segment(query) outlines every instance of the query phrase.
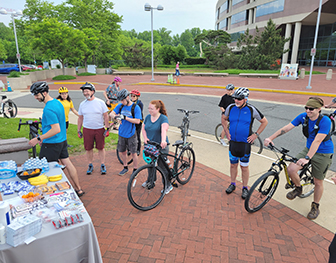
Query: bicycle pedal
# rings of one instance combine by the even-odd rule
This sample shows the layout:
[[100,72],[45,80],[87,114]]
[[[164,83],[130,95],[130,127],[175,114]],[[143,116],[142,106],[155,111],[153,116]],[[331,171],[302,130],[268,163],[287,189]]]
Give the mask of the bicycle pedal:
[[171,183],[173,187],[178,188],[178,184],[175,182],[173,182]]
[[285,184],[285,189],[289,189],[294,187],[288,183]]

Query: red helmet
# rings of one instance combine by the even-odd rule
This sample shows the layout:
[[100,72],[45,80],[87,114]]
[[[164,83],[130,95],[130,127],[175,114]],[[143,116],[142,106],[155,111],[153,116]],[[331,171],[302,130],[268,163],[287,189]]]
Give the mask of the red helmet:
[[140,97],[140,92],[137,90],[135,89],[131,91],[130,94],[133,94],[139,97]]

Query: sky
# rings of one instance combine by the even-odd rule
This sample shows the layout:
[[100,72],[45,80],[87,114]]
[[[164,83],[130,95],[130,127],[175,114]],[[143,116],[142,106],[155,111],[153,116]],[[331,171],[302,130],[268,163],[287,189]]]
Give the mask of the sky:
[[[122,30],[130,30],[134,29],[136,32],[151,31],[151,12],[144,11],[144,5],[148,3],[155,8],[159,5],[163,5],[164,11],[153,10],[153,30],[164,27],[172,31],[170,35],[180,34],[186,30],[195,27],[202,29],[215,29],[215,12],[217,0],[146,0],[142,1],[136,0],[113,0],[114,8],[113,12],[123,17],[123,21],[121,25]],[[16,0],[12,1],[4,0],[0,0],[0,9],[5,8],[7,11],[24,10],[25,0]],[[7,27],[11,19],[10,15],[0,15],[0,22],[3,22]],[[61,0],[48,0],[56,5],[64,2]]]

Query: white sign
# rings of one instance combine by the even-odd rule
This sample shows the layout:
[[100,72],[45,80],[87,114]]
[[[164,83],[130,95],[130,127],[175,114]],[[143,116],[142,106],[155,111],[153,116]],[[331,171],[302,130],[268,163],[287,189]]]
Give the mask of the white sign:
[[98,66],[94,65],[87,65],[87,72],[90,73],[96,74],[96,67]]
[[316,48],[311,48],[311,56],[315,56],[316,54]]
[[281,67],[279,78],[281,79],[285,79],[296,80],[298,78],[298,74],[297,70],[298,68],[298,64],[282,64]]
[[61,68],[62,68],[62,64],[61,63],[58,59],[55,59],[50,61],[51,65],[52,70],[53,69],[56,69],[58,64],[60,67]]

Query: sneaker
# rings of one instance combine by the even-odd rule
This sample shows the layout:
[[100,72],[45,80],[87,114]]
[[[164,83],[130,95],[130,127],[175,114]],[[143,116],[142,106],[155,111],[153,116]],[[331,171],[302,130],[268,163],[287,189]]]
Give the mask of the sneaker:
[[93,166],[91,162],[88,167],[87,173],[88,175],[92,173],[93,169]]
[[[165,196],[166,195],[169,193],[173,190],[173,186],[171,185],[170,185],[166,188],[165,192]],[[161,194],[163,191],[162,189]]]
[[298,196],[302,194],[302,186],[298,187],[294,187],[296,188],[292,191],[287,193],[286,197],[288,198],[286,199],[292,200]]
[[237,187],[233,184],[230,184],[228,188],[227,187],[226,192],[227,194],[231,194],[236,188]]
[[106,174],[106,166],[103,164],[101,164],[101,172],[102,176],[104,174]]
[[125,175],[128,171],[128,170],[129,169],[125,168],[123,170],[119,172],[120,177],[121,176]]
[[221,138],[220,143],[224,146],[228,146],[228,145],[223,138],[222,140]]
[[246,199],[246,198],[248,194],[248,189],[247,188],[243,188],[242,191],[242,196],[241,194],[242,199]]
[[144,189],[147,185],[147,181],[145,181],[142,185],[142,186]]
[[311,209],[312,210],[308,213],[307,218],[311,220],[316,219],[318,216],[320,212],[319,208],[319,204],[318,204],[314,202],[312,202]]

